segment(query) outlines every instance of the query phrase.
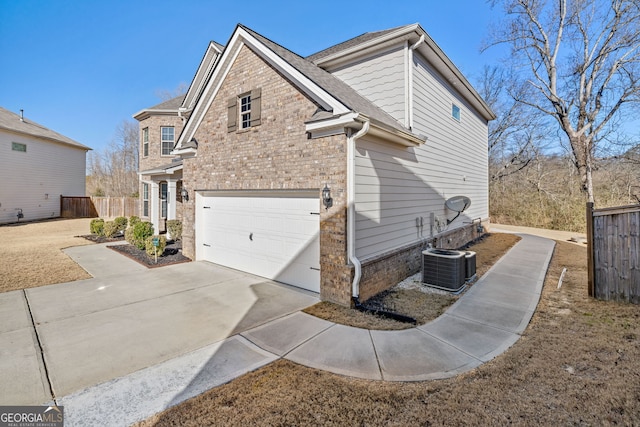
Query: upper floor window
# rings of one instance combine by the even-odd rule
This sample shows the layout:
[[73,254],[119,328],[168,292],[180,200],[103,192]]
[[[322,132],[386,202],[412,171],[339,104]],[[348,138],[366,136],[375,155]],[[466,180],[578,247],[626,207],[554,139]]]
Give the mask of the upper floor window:
[[257,126],[261,124],[261,89],[259,88],[229,99],[228,104],[228,131],[233,132],[239,129],[246,129]]
[[170,154],[174,146],[175,140],[174,127],[161,127],[161,155],[165,156]]
[[240,121],[242,129],[247,128],[251,126],[251,95],[249,94],[240,98]]
[[461,112],[460,107],[454,104],[452,104],[452,117],[458,121],[462,120],[461,119]]
[[149,155],[149,129],[145,127],[142,131],[143,151],[143,156],[146,157]]
[[26,144],[14,142],[12,142],[12,150],[14,151],[25,152],[27,151],[27,147]]

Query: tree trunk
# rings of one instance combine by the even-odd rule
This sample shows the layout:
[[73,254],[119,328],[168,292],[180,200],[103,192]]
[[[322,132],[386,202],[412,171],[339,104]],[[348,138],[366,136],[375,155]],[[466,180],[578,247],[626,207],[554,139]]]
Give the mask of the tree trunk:
[[574,157],[576,167],[579,173],[581,182],[581,191],[586,198],[586,201],[593,203],[594,201],[593,180],[592,176],[593,166],[592,143],[591,139],[583,136],[568,136]]

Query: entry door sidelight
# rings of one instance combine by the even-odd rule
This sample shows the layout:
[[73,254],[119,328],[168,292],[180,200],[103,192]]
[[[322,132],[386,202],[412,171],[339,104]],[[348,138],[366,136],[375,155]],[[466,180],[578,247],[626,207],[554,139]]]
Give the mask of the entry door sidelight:
[[167,218],[167,212],[168,190],[168,183],[166,182],[162,182],[159,187],[160,191],[161,209],[161,217],[165,219]]

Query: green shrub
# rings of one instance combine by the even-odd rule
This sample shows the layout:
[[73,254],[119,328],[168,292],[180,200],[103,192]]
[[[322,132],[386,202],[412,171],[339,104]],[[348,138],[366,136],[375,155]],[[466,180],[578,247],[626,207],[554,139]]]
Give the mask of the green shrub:
[[[146,238],[145,243],[145,249],[147,254],[151,257],[155,257],[156,252],[158,256],[162,256],[166,246],[166,237],[163,235],[157,236],[159,235],[153,235]],[[158,239],[158,245],[156,248],[153,244],[153,239]]]
[[129,243],[133,245],[134,243],[134,238],[133,236],[134,228],[130,226],[130,227],[126,229],[124,234],[125,240]]
[[131,216],[129,219],[129,227],[134,227],[137,223],[141,222],[141,219],[137,216]]
[[176,241],[181,240],[182,232],[182,225],[181,221],[177,220],[168,220],[167,223],[167,227],[169,234],[172,239]]
[[104,235],[104,219],[100,218],[95,219],[91,220],[90,225],[90,230],[91,234],[97,235],[100,236]]
[[112,238],[113,237],[118,233],[119,229],[119,228],[118,224],[114,221],[108,221],[104,223],[103,231],[103,235],[108,238]]
[[142,250],[146,249],[145,248],[145,243],[146,239],[154,234],[153,225],[149,222],[139,222],[125,232],[125,237],[129,243],[137,247]]
[[123,232],[126,230],[128,223],[128,221],[126,217],[120,216],[121,217],[116,217],[114,220],[114,222],[117,226],[118,227],[118,231]]

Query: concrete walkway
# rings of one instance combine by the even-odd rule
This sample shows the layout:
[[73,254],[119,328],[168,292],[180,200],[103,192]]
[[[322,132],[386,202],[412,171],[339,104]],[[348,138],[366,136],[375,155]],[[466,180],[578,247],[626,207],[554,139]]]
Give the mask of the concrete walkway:
[[[94,361],[74,358],[74,349],[65,350],[61,343],[76,331],[61,327],[54,333],[46,333],[47,325],[38,327],[50,376],[57,385],[56,372],[83,371],[67,383],[67,393],[59,393],[56,402],[65,406],[66,425],[129,425],[280,358],[334,373],[373,380],[414,381],[451,377],[474,368],[504,352],[519,339],[535,310],[555,243],[551,240],[523,234],[521,240],[442,316],[430,323],[402,331],[371,331],[331,323],[300,312],[305,300],[296,293],[286,310],[277,310],[270,304],[261,309],[236,313],[232,310],[210,315],[209,322],[219,322],[232,315],[234,325],[217,332],[203,331],[194,342],[179,339],[189,328],[188,322],[176,329],[171,324],[189,316],[189,308],[203,297],[195,294],[186,299],[168,300],[166,294],[157,296],[167,304],[149,305],[147,292],[155,292],[151,285],[130,297],[142,322],[156,326],[147,343],[168,340],[168,346],[158,345],[154,361],[132,360],[133,370],[106,378],[94,378],[83,366],[97,367],[114,362],[101,354],[107,347],[96,347]],[[93,289],[117,285],[122,280],[140,282],[147,271],[139,271],[139,266],[119,260],[118,272],[104,265],[113,265],[112,260],[99,261],[96,256],[110,257],[115,253],[103,247],[103,254],[88,254],[85,250],[92,247],[70,248],[68,253],[95,276]],[[31,308],[36,324],[56,317],[47,307],[52,298],[58,298],[57,304],[69,304],[70,310],[67,319],[94,314],[80,311],[87,297],[75,295],[74,283],[45,287],[39,303],[30,294]],[[155,270],[165,272],[167,289],[181,282],[186,293],[195,292],[203,275],[212,275],[211,264],[195,262]],[[93,307],[103,323],[115,322],[116,328],[96,330],[94,334],[121,334],[126,338],[120,351],[127,355],[126,345],[138,345],[117,320],[123,315],[122,308],[110,307],[108,297],[104,307]],[[210,280],[218,283],[237,282],[230,276]],[[245,275],[253,285],[265,281],[251,276]],[[145,314],[159,310],[168,321],[161,321],[162,316]],[[73,339],[77,348],[88,336]],[[32,369],[42,369],[42,365],[33,360]],[[317,301],[306,294],[308,306]],[[93,385],[77,388],[82,381]],[[241,293],[238,298],[250,297]],[[32,401],[37,404],[47,401]]]
[[555,242],[524,234],[523,239],[500,260],[462,297],[439,318],[425,325],[402,331],[372,331],[334,324],[302,313],[296,313],[240,334],[265,350],[300,364],[340,374],[367,379],[397,381],[417,381],[450,377],[474,368],[502,353],[515,343],[530,321],[538,302]]

